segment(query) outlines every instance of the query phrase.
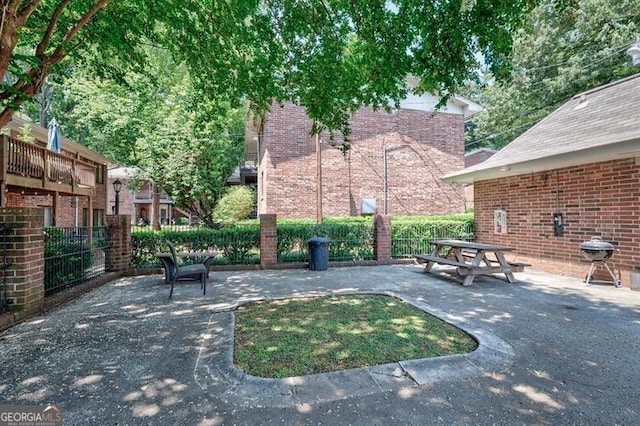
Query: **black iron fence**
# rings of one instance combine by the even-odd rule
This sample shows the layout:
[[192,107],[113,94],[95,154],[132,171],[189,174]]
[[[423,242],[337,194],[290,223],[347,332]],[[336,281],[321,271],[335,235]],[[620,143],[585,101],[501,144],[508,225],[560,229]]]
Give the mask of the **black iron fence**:
[[106,263],[106,253],[109,247],[106,226],[98,227],[45,227],[45,275],[44,280],[45,296],[49,296],[105,273],[108,267]]
[[404,217],[396,218],[391,218],[391,244],[392,258],[402,259],[403,258],[412,258],[414,254],[424,254],[429,253],[433,250],[430,241],[438,239],[455,239],[469,241],[473,241],[475,233],[473,217],[460,215],[459,217],[441,219],[435,218],[408,218]]

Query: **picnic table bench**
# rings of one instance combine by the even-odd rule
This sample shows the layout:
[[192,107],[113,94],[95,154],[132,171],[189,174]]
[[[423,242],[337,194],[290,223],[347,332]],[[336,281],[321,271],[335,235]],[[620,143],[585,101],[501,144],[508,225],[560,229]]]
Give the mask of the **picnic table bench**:
[[513,272],[522,272],[526,266],[531,265],[521,262],[507,261],[504,256],[505,252],[514,251],[511,247],[487,244],[483,244],[458,240],[434,240],[429,243],[435,247],[431,254],[419,254],[413,255],[419,263],[426,263],[424,272],[431,272],[434,264],[441,264],[456,267],[456,274],[464,278],[462,282],[464,286],[471,285],[476,275],[489,275],[497,273],[504,273],[507,281],[511,283],[516,282]]

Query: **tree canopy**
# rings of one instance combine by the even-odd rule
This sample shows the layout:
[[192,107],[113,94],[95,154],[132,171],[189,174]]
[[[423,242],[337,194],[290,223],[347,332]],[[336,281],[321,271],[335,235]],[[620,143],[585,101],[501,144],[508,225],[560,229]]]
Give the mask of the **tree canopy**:
[[[53,97],[51,114],[57,118],[65,135],[82,141],[85,145],[110,157],[116,162],[138,166],[142,173],[140,178],[151,179],[157,188],[166,192],[178,207],[188,209],[209,225],[213,222],[213,209],[221,197],[227,179],[240,163],[244,146],[244,130],[246,111],[243,105],[234,105],[225,100],[202,99],[192,83],[192,78],[185,65],[175,62],[167,50],[148,47],[144,50],[147,60],[145,72],[130,71],[123,75],[121,83],[101,78],[85,70],[72,70],[67,77],[48,83]],[[38,115],[34,108],[28,108],[32,116]]]
[[640,35],[640,0],[543,0],[532,12],[522,29],[515,34],[512,56],[513,70],[511,78],[498,82],[493,81],[490,72],[485,77],[486,86],[482,88],[476,86],[470,89],[469,95],[487,108],[474,119],[467,136],[467,150],[484,146],[501,148],[547,115],[575,94],[638,72],[632,65],[630,58],[625,53]]
[[133,1],[87,0],[66,0],[54,1],[32,0],[2,0],[2,24],[0,28],[0,76],[2,80],[0,95],[0,126],[6,124],[23,103],[38,94],[48,75],[56,72],[66,59],[89,61],[99,65],[103,70],[109,68],[112,61],[117,58],[123,63],[136,62],[136,45],[154,34],[149,30],[155,26],[148,21],[154,21],[152,13],[138,13],[142,2]]
[[497,77],[508,74],[512,35],[535,0],[365,0],[3,0],[0,57],[0,128],[28,101],[38,95],[42,105],[55,97],[54,112],[65,121],[65,133],[125,164],[142,166],[146,175],[171,196],[178,206],[187,207],[209,223],[227,177],[237,165],[242,151],[243,109],[238,107],[248,101],[255,114],[263,115],[274,102],[292,101],[304,105],[316,132],[326,129],[348,135],[349,115],[363,105],[386,109],[406,96],[406,77],[412,75],[421,82],[416,91],[436,93],[446,98],[475,73],[480,61]]
[[188,64],[200,93],[233,99],[247,98],[257,113],[262,113],[275,101],[290,100],[304,104],[310,117],[321,127],[344,130],[350,113],[362,105],[385,107],[404,96],[406,75],[420,77],[420,90],[449,95],[475,71],[480,53],[495,76],[507,71],[513,32],[517,29],[523,15],[536,0],[454,0],[444,1],[398,0],[351,1],[341,0],[240,0],[236,1],[192,0],[3,0],[3,23],[1,31],[0,72],[2,78],[0,125],[5,124],[16,109],[38,93],[47,76],[68,58],[91,65],[99,72],[117,77],[124,67],[144,67],[141,45],[158,43],[170,48],[175,58]]

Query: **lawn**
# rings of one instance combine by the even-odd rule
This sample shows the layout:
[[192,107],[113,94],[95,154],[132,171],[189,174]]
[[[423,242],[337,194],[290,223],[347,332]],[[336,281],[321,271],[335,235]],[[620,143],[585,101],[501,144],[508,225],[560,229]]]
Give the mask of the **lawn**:
[[273,378],[297,376],[369,366],[414,359],[473,352],[478,343],[463,331],[413,306],[393,297],[374,295],[350,295],[249,303],[237,308],[235,315],[234,363],[238,369],[255,376]]

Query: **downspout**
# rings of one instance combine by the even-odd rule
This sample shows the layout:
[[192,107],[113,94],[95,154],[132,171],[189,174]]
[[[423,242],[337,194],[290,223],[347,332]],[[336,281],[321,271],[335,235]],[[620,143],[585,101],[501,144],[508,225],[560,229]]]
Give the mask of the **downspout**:
[[383,209],[384,215],[388,215],[387,208],[387,198],[388,194],[387,187],[388,183],[387,152],[387,148],[386,143],[383,147]]
[[78,196],[75,196],[75,201],[74,222],[74,227],[76,227],[76,229],[79,225],[79,217],[78,219],[79,213],[79,203]]
[[321,148],[320,143],[319,132],[316,136],[316,153],[317,175],[317,223],[321,224],[323,219],[322,208],[322,178],[321,155]]

